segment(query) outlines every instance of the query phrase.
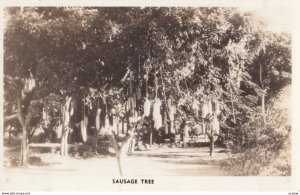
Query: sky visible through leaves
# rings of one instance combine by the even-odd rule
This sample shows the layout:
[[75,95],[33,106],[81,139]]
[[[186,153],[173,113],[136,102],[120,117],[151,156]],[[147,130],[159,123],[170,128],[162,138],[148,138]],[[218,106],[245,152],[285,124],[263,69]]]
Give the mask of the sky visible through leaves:
[[293,26],[292,22],[293,14],[292,7],[288,6],[274,7],[266,7],[262,6],[260,7],[241,7],[240,10],[243,11],[250,11],[255,13],[256,15],[265,19],[268,31],[269,30],[275,32],[291,32]]

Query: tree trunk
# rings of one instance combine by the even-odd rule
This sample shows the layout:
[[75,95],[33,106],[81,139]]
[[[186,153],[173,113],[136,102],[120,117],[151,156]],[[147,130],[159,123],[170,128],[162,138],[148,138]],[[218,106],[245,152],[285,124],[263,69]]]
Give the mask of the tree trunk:
[[63,126],[63,131],[61,141],[61,156],[68,156],[68,140],[69,132],[69,128],[68,126],[66,127]]
[[122,176],[124,175],[124,167],[127,156],[127,154],[129,150],[130,145],[134,135],[128,134],[120,147],[119,146],[116,137],[116,136],[113,131],[112,134],[110,137],[111,142],[115,150],[115,154],[117,159],[119,173],[121,177]]
[[24,116],[22,110],[22,105],[21,92],[20,90],[17,94],[17,115],[22,128],[22,132],[21,149],[21,165],[23,166],[27,166],[28,164],[29,153],[28,148],[28,131],[29,125],[31,121],[32,117],[32,109],[31,111],[32,105],[29,105],[26,117],[24,119]]
[[25,124],[22,127],[22,132],[21,149],[21,165],[23,166],[27,166],[29,157],[28,142],[28,137],[29,131],[28,133],[29,126],[32,116],[31,110],[29,110],[29,112],[26,116]]
[[123,134],[125,133],[124,130],[125,132],[124,127],[125,129],[124,124],[124,118],[122,116],[121,121],[121,134]]
[[262,111],[263,121],[265,124],[265,117],[266,119],[265,114],[265,94],[263,94],[262,97],[261,111]]
[[8,142],[9,146],[11,143],[11,138],[12,140],[11,135],[12,134],[11,129],[12,129],[10,125],[9,127],[9,137]]
[[95,150],[97,147],[98,133],[97,129],[95,127],[93,130],[92,145]]
[[65,149],[65,134],[64,136],[65,132],[64,134],[65,129],[64,131],[64,126],[62,126],[62,130],[61,143],[61,156],[62,156],[66,155],[64,154],[65,150],[64,147]]
[[188,126],[185,124],[183,135],[183,147],[186,148],[187,147],[187,143],[188,139],[187,141],[189,135],[188,134]]
[[118,166],[118,168],[120,176],[121,176],[125,175],[123,173],[123,164],[122,160],[118,151],[116,151],[116,155]]
[[[265,92],[263,91],[262,98],[261,108],[263,120],[264,124],[265,122],[265,94],[264,94]],[[262,74],[263,74],[262,71],[262,65],[260,62],[260,68],[259,73],[261,86],[262,90],[265,90],[264,89],[263,77]]]
[[232,92],[233,94],[232,89],[230,89],[231,100],[232,110],[234,124],[236,124],[236,119],[234,105],[233,100],[233,96]]
[[152,134],[153,131],[151,127],[150,132],[150,141],[149,139],[150,149],[152,147],[153,137],[153,132]]
[[23,127],[22,125],[22,133],[21,148],[21,165],[23,166],[27,166],[28,164],[28,141],[27,128],[25,124]]
[[68,156],[68,143],[69,129],[70,131],[69,124],[70,118],[71,116],[69,115],[70,97],[66,97],[65,104],[61,109],[62,117],[62,129],[61,146],[61,156]]
[[[167,116],[167,111],[165,111],[164,114],[164,122],[165,130],[165,134],[168,135],[169,134],[168,127],[168,122],[167,118],[168,114]],[[167,107],[167,106],[166,105],[166,107]]]
[[130,142],[130,148],[128,152],[131,153],[133,153],[135,149],[136,139],[132,138]]
[[210,145],[210,156],[213,156],[214,150],[214,139],[212,135],[210,137],[209,135]]
[[126,118],[127,122],[126,127],[127,128],[125,134],[128,133],[128,132],[130,128],[129,119],[129,115],[127,114]]
[[185,135],[183,135],[183,148],[187,148],[187,139]]

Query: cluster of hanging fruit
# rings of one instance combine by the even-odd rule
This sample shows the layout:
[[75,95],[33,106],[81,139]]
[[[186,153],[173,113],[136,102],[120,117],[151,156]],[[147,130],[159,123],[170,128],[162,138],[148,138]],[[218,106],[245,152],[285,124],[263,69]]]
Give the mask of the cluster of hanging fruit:
[[[99,105],[99,101],[98,100],[96,111],[95,120],[95,124],[90,124],[91,125],[95,125],[97,132],[99,131],[103,134],[109,133],[108,132],[110,128],[109,120],[107,112],[107,106],[106,104],[106,109],[104,109]],[[86,113],[87,112],[86,109],[88,109],[92,110],[93,108],[92,104],[91,103],[88,107],[87,105],[86,98],[83,99],[82,113],[82,117],[80,125],[81,125],[81,133],[83,141],[86,141],[87,139],[87,130],[89,123],[88,116]],[[105,123],[101,124],[101,115],[103,111],[104,111],[106,110],[104,122]]]
[[[202,111],[201,116],[203,120],[203,127],[204,131],[209,133],[212,134],[219,134],[220,128],[218,117],[220,114],[221,113],[219,101],[215,100],[212,102],[210,99],[202,104]],[[210,124],[205,124],[208,123]]]
[[[95,123],[90,125],[95,127],[97,134],[98,132],[103,135],[111,134],[113,132],[117,134],[121,131],[120,116],[122,116],[122,106],[123,105],[119,104],[115,107],[111,108],[110,109],[108,103],[103,100],[106,98],[101,98],[97,100],[97,106],[96,108]],[[84,121],[88,121],[88,119],[85,113],[85,109],[84,107],[83,114],[83,119]],[[88,124],[88,122],[86,122],[86,127]],[[89,110],[92,110],[91,106]],[[99,100],[102,99],[102,101]]]
[[140,115],[137,108],[141,105],[142,99],[142,94],[141,90],[142,86],[142,82],[140,77],[138,77],[138,81],[136,90],[133,92],[132,82],[133,78],[133,71],[130,71],[129,76],[129,96],[127,101],[125,104],[127,113],[129,117],[129,123],[136,123]]
[[159,98],[155,98],[154,102],[153,107],[152,117],[154,122],[154,127],[155,129],[159,129],[162,125],[161,107],[162,104],[160,99]]
[[[126,103],[126,109],[128,113],[128,114],[132,119],[138,117],[138,114],[136,109],[138,105],[138,103],[137,102],[141,100],[141,97],[140,96],[138,97],[137,93],[131,93],[128,98],[127,102]],[[133,120],[132,122],[134,122]]]
[[[154,128],[157,129],[161,128],[163,125],[163,117],[161,113],[162,104],[163,100],[162,102],[157,96],[157,89],[156,92],[155,97],[153,101],[150,100],[148,96],[147,83],[147,77],[146,80],[146,94],[144,98],[144,102],[143,103],[141,90],[142,86],[142,83],[140,78],[138,78],[138,84],[136,89],[133,93],[132,84],[133,77],[133,73],[134,72],[130,71],[129,90],[129,95],[128,99],[126,103],[126,109],[129,116],[129,122],[132,123],[136,122],[136,121],[139,116],[144,117],[149,117],[152,113],[152,117],[154,124]],[[171,98],[169,98],[165,103],[165,107],[167,111],[169,118],[171,122],[171,132],[175,132],[174,127],[174,116],[176,112],[176,107],[172,102]],[[143,114],[139,113],[138,114],[137,107],[139,106],[143,106]],[[165,120],[168,117],[164,116]],[[156,86],[157,88],[157,84],[156,82]]]
[[28,94],[35,88],[36,84],[35,79],[34,79],[32,74],[30,71],[30,77],[22,79],[23,86],[22,91],[22,98],[23,98]]
[[[143,106],[143,117],[149,117],[151,114],[151,106],[152,108],[152,117],[154,124],[154,128],[156,129],[160,129],[163,125],[163,117],[161,113],[161,109],[163,105],[163,101],[157,97],[152,101],[147,98],[146,97]],[[170,129],[171,133],[175,133],[174,122],[175,115],[176,111],[176,107],[173,103],[171,98],[170,97],[167,101],[167,102],[165,105],[165,113],[166,113],[164,117],[165,121],[168,116],[169,116],[170,124]]]
[[[139,117],[147,117],[151,116],[154,123],[154,127],[156,130],[160,129],[163,125],[163,117],[166,124],[167,118],[170,125],[169,128],[171,133],[175,133],[175,123],[176,105],[173,100],[171,95],[167,100],[165,96],[163,102],[157,95],[157,89],[154,100],[150,100],[146,91],[146,95],[143,102],[141,90],[142,86],[141,81],[139,81],[137,87],[133,93],[133,91],[130,80],[130,93],[125,105],[125,108],[129,117],[129,123],[134,122]],[[199,101],[194,100],[192,104],[192,108],[195,115],[202,118],[203,124],[202,132],[212,131],[216,134],[219,134],[220,126],[218,116],[221,112],[219,102],[216,100],[208,100],[200,104]],[[103,134],[109,133],[109,131],[119,131],[119,118],[116,114],[113,108],[109,112],[107,105],[100,107],[98,101],[95,118],[95,128]],[[74,113],[75,101],[72,101],[72,97],[67,97],[64,106],[62,106],[63,121],[63,125],[66,126],[70,123],[70,118]],[[81,133],[83,141],[87,141],[87,128],[89,124],[88,117],[86,113],[86,97],[83,100],[82,114],[82,118],[80,123]],[[43,118],[47,118],[46,110],[43,110]],[[204,120],[211,117],[210,122],[210,126],[208,126],[206,120]],[[137,106],[139,106],[144,107],[138,112]],[[112,118],[112,120],[109,120],[109,114]],[[130,72],[131,79],[133,72]],[[168,134],[168,128],[165,128]],[[165,112],[161,112],[163,107],[164,111]],[[161,114],[164,113],[164,116]],[[109,122],[112,121],[112,124]]]

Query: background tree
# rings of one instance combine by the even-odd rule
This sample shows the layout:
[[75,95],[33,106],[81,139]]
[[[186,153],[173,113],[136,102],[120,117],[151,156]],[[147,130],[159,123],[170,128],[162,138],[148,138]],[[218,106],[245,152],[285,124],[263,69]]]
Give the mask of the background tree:
[[265,32],[261,37],[261,46],[259,52],[251,65],[249,73],[252,77],[253,81],[259,86],[262,92],[260,93],[262,97],[260,104],[262,105],[262,112],[265,121],[265,96],[267,101],[271,97],[277,94],[279,90],[291,83],[291,39],[289,34],[284,33],[278,34],[269,32]]
[[[16,102],[18,117],[22,127],[22,164],[27,165],[28,151],[28,130],[30,122],[34,114],[41,114],[42,112],[35,109],[38,105],[43,104],[43,100],[51,93],[59,95],[58,103],[64,104],[67,97],[71,96],[80,89],[81,85],[88,86],[89,82],[81,82],[84,77],[87,78],[88,71],[92,66],[85,66],[82,64],[87,55],[83,55],[86,48],[88,34],[87,31],[88,21],[95,15],[93,11],[82,9],[60,8],[26,8],[24,9],[10,8],[6,10],[8,21],[6,26],[4,38],[5,46],[5,62],[4,73],[11,84],[4,86],[13,90],[17,94],[16,101],[12,98],[10,101]],[[34,84],[30,87],[30,91],[24,91],[27,84],[30,80]],[[9,88],[15,85],[15,88]]]

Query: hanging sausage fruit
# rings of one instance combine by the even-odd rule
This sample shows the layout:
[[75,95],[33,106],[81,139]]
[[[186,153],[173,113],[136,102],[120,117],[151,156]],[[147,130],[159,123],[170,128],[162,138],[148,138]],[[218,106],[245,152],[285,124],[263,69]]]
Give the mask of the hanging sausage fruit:
[[204,104],[202,106],[202,120],[203,118],[202,123],[202,129],[205,134],[206,132],[207,128],[206,130],[206,125],[204,119],[207,117],[209,108],[208,109],[208,105],[205,101]]
[[133,98],[132,99],[133,103],[132,101],[133,106],[132,109],[134,112],[137,104],[136,94],[134,92],[132,95]]
[[109,133],[108,132],[110,129],[110,123],[109,122],[108,109],[106,104],[106,108],[105,121],[105,133]]
[[116,134],[120,134],[121,133],[120,130],[120,125],[119,116],[115,115],[113,118],[113,124],[114,130]]
[[50,119],[46,110],[44,106],[43,108],[43,112],[42,115],[43,121],[43,125],[45,125],[47,127],[50,123]]
[[141,89],[142,85],[141,78],[140,61],[139,59],[139,63],[138,66],[139,64],[138,69],[138,86],[136,94],[136,98],[138,101],[141,100],[142,96],[141,93]]
[[65,114],[64,123],[65,126],[68,126],[70,121],[70,112],[69,111],[70,107],[71,97],[67,97],[67,98],[64,111]]
[[215,115],[212,122],[212,128],[213,132],[211,133],[216,134],[218,135],[220,130],[220,127],[218,119],[216,115]]
[[208,105],[206,102],[202,105],[202,118],[206,118],[207,114],[208,116],[209,111],[207,110],[209,110]]
[[100,119],[101,109],[98,108],[97,111],[95,122],[96,128],[98,132],[100,129]]
[[215,102],[215,114],[218,115],[221,113],[219,101],[218,103],[218,100],[215,100],[214,104]]
[[156,99],[153,106],[153,114],[152,112],[153,116],[154,124],[154,128],[158,130],[162,125],[162,117],[160,112],[161,102],[159,98],[156,98]]
[[174,116],[176,112],[176,107],[177,106],[173,105],[170,110],[170,124],[171,122],[170,129],[171,133],[175,133],[175,131],[176,131],[174,126],[175,126],[174,122],[175,124],[175,117]]
[[127,102],[128,107],[127,107],[129,115],[129,116],[133,116],[134,114],[134,104],[135,104],[134,100],[133,95],[130,95],[128,99],[128,104]]
[[83,117],[81,121],[81,132],[82,138],[84,142],[87,140],[87,122],[88,124],[87,117],[85,115],[85,101],[83,101]]
[[127,104],[127,108],[129,117],[133,116],[134,115],[134,111],[135,105],[136,97],[134,98],[133,90],[132,89],[132,85],[133,71],[130,71],[129,78],[129,95]]
[[144,116],[148,117],[150,114],[151,107],[151,103],[149,99],[146,99],[144,103]]
[[43,107],[43,112],[42,116],[43,120],[47,120],[48,116],[47,118],[47,113],[45,107]]
[[172,100],[170,97],[167,101],[167,105],[169,110],[170,126],[170,131],[171,133],[175,133],[174,122],[175,106],[172,105]]
[[136,94],[136,98],[137,100],[141,100],[141,95],[142,97],[141,92],[141,85],[139,81],[139,86],[138,86]]
[[23,86],[24,84],[23,92],[26,94],[31,92],[35,86],[35,81],[31,72],[30,73],[30,77],[23,80]]
[[86,133],[85,134],[86,130],[86,127],[84,121],[85,120],[81,120],[81,125],[80,123],[81,127],[81,133],[83,141],[86,141],[86,135],[85,137]]
[[85,126],[88,127],[88,117],[89,116],[85,115],[84,120]]
[[25,78],[27,79],[23,79],[23,92],[26,94],[30,92],[29,85],[29,79]]
[[192,107],[192,109],[194,113],[196,118],[198,118],[199,114],[199,109],[198,102],[195,100],[193,100]]
[[73,116],[75,107],[75,102],[76,104],[75,100],[72,100],[70,106],[70,116]]
[[210,99],[208,102],[208,114],[211,116],[213,114],[212,107],[212,103]]

